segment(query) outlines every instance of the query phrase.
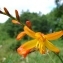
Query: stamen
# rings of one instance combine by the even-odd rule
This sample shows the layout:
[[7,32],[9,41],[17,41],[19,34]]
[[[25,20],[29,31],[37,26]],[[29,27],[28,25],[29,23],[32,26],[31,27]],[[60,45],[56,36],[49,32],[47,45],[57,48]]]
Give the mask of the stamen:
[[37,49],[39,45],[39,41],[37,41],[36,46]]

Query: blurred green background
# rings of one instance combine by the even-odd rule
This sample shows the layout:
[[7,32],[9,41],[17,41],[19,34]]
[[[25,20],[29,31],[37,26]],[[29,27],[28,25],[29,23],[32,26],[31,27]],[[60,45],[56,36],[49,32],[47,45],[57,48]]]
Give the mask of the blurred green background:
[[[18,41],[17,42],[16,37],[18,34],[19,33],[24,30],[22,28],[20,25],[16,25],[11,22],[12,19],[10,18],[4,23],[0,23],[0,63],[61,63],[61,62],[57,56],[53,53],[50,51],[49,53],[42,55],[37,51],[30,53],[25,59],[18,54],[16,50],[20,45],[24,43],[28,40],[31,39],[27,36],[25,36],[22,40]],[[24,23],[28,20],[30,20],[32,24],[32,29],[35,31],[39,31],[45,34],[50,33],[57,31],[63,30],[63,4],[60,4],[60,0],[55,0],[55,2],[57,6],[56,8],[55,8],[49,13],[45,15],[40,12],[38,13],[33,13],[29,12],[29,11],[28,9],[25,13],[24,11],[20,14],[20,18],[23,23]],[[52,41],[50,41],[60,49],[60,53],[59,54],[62,59],[63,59],[63,37],[60,38],[60,39]]]

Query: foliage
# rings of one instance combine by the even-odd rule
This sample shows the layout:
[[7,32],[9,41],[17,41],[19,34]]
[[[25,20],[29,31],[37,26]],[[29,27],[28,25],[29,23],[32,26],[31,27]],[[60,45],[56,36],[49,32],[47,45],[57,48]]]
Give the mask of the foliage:
[[[23,12],[21,15],[21,21],[25,23],[25,21],[30,20],[32,24],[32,28],[36,31],[40,31],[45,33],[49,32],[50,26],[50,25],[47,19],[46,15],[41,15],[37,13],[32,12],[34,13],[27,12]],[[45,27],[45,25],[46,25],[46,26]],[[48,28],[47,29],[47,27],[48,27]],[[40,28],[41,28],[41,29],[40,30]]]
[[[0,45],[2,45],[2,47],[0,49],[0,62],[3,63],[24,63],[22,62],[27,63],[61,63],[61,62],[57,56],[53,53],[51,52],[47,54],[43,55],[42,55],[38,52],[36,51],[29,54],[26,58],[26,59],[23,58],[19,55],[17,53],[14,48],[13,52],[10,48],[11,46],[13,43],[16,43],[16,40],[14,39],[9,39],[11,38],[8,39],[4,41],[5,40],[0,40]],[[60,40],[56,40],[51,43],[53,43],[60,48],[61,52],[60,51],[60,55],[63,59],[63,40],[59,39]],[[24,40],[21,42],[23,45]],[[12,46],[12,47],[16,47],[14,46]],[[6,58],[5,60],[3,59]],[[18,43],[19,43],[19,42],[18,41]]]
[[17,33],[19,33],[22,29],[22,27],[18,25],[15,25],[11,22],[12,20],[10,17],[4,24],[3,30],[6,31],[11,38],[16,37]]

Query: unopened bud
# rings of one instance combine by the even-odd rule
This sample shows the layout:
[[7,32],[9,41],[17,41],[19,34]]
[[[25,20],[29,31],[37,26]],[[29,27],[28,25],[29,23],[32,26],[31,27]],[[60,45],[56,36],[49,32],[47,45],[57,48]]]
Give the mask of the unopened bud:
[[19,14],[17,10],[15,10],[16,17],[19,22],[20,20]]
[[4,7],[4,10],[6,14],[10,16],[10,14],[8,10],[6,10],[8,9]]
[[12,23],[16,24],[20,24],[21,23],[16,20],[12,20]]
[[26,21],[26,25],[30,28],[31,28],[31,22],[30,21]]

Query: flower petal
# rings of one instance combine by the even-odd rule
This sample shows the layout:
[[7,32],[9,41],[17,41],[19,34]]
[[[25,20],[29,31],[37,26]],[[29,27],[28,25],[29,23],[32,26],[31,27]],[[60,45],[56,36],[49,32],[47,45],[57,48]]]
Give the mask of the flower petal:
[[18,48],[17,50],[19,54],[24,56],[25,58],[26,56],[30,51],[31,49],[32,51],[34,47],[35,48],[37,42],[36,38],[35,40],[32,40],[27,42]]
[[60,32],[56,32],[45,35],[45,37],[49,40],[53,40],[57,39],[63,35],[63,31],[58,31]]
[[35,32],[30,29],[26,26],[24,26],[24,30],[26,34],[33,38],[35,38]]
[[49,50],[50,50],[56,53],[59,53],[60,52],[58,48],[54,46],[51,42],[47,41],[46,40],[45,45]]
[[23,38],[26,34],[24,31],[20,33],[19,33],[16,39],[19,40]]

